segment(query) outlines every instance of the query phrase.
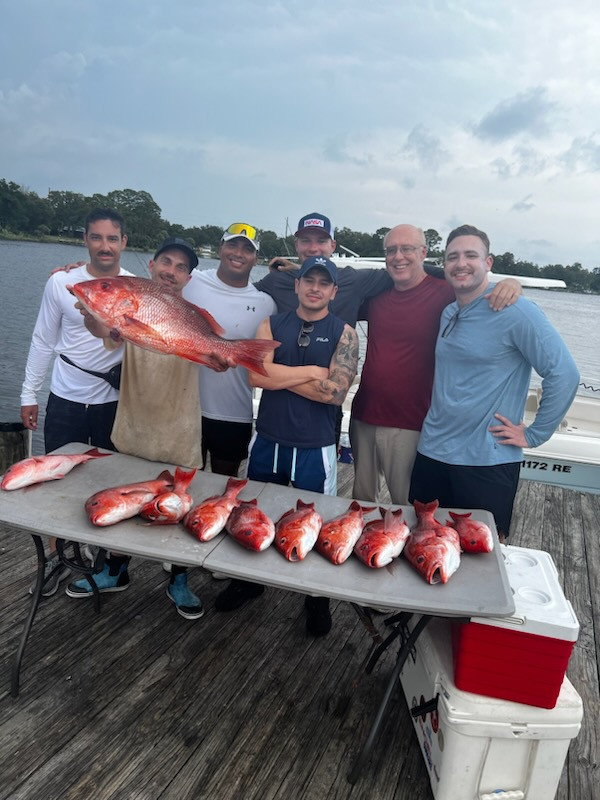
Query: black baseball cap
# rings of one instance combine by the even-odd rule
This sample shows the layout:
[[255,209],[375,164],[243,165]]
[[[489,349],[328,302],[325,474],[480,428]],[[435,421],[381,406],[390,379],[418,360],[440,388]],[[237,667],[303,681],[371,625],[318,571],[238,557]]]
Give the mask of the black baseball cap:
[[190,273],[198,264],[198,258],[195,252],[189,243],[183,239],[178,237],[170,237],[165,239],[154,255],[154,260],[156,260],[160,254],[170,249],[179,249],[186,253],[189,259],[190,267]]

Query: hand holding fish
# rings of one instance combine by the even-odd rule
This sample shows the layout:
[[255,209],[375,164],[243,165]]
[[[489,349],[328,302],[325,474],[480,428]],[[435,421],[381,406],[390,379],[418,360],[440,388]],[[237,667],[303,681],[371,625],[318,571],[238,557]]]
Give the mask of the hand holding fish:
[[516,424],[507,418],[497,413],[494,416],[501,421],[501,425],[490,426],[489,430],[498,441],[499,444],[506,445],[512,445],[523,448],[529,446],[525,434],[526,427],[524,423]]

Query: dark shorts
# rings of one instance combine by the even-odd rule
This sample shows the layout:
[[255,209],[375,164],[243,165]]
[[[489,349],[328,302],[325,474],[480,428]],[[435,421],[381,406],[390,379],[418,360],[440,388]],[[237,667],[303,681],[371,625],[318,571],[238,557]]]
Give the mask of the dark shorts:
[[252,433],[252,423],[242,423],[212,419],[202,416],[202,450],[205,462],[207,452],[215,459],[228,462],[239,462],[247,458],[248,448]]
[[441,507],[451,508],[484,509],[492,513],[496,523],[497,530],[508,537],[513,507],[520,472],[520,461],[491,466],[467,466],[446,464],[417,453],[411,479],[409,502],[416,500],[427,502],[437,499]]
[[248,464],[248,479],[255,480],[287,486],[291,484],[295,488],[328,494],[335,494],[336,470],[331,468],[335,463],[336,446],[317,448],[295,448],[277,443],[257,434],[252,443]]
[[116,450],[110,438],[117,408],[117,401],[102,404],[88,405],[67,400],[50,393],[48,399],[44,427],[45,449],[47,453],[72,442],[78,442],[112,450]]

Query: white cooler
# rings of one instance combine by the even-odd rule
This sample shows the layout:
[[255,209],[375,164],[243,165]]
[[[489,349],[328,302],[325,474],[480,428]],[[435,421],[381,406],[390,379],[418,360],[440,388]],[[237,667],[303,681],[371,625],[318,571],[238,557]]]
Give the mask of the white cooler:
[[509,701],[490,698],[457,689],[453,682],[452,654],[450,624],[447,620],[433,619],[421,634],[401,673],[400,679],[409,708],[413,708],[437,697],[437,707],[412,719],[429,774],[435,800],[550,800],[554,798],[570,742],[578,734],[582,717],[582,700],[565,676],[555,708],[545,709]]

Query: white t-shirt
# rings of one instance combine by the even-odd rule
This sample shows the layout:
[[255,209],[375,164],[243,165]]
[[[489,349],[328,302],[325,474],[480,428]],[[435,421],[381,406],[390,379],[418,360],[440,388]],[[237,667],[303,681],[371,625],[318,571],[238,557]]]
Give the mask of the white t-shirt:
[[[202,271],[194,269],[190,280],[183,291],[184,298],[198,306],[207,309],[225,331],[224,339],[255,339],[257,328],[261,321],[276,312],[276,305],[271,297],[250,284],[242,288],[231,287],[217,277],[217,270]],[[239,366],[220,374],[204,366],[200,366],[199,390],[203,417],[219,420],[248,423],[252,421],[252,392],[248,383],[247,370]]]
[[[29,350],[21,396],[21,405],[37,405],[36,395],[42,386],[50,361],[55,355],[64,354],[80,367],[104,373],[122,360],[122,348],[110,351],[105,348],[102,339],[94,336],[85,327],[83,317],[75,305],[77,300],[65,286],[96,278],[83,265],[68,272],[60,271],[50,276],[45,287]],[[62,398],[77,403],[99,404],[118,400],[119,393],[105,380],[88,374],[57,357],[54,363],[49,391]],[[118,275],[133,275],[121,268]]]

